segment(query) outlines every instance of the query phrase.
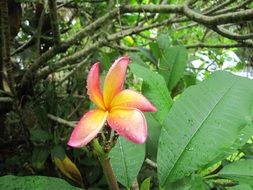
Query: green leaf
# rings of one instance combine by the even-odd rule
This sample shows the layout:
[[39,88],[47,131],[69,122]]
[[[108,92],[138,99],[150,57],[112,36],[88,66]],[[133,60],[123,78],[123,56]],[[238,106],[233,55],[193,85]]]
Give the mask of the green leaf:
[[52,156],[52,160],[57,168],[67,177],[75,182],[81,186],[84,187],[82,177],[80,172],[76,165],[70,159],[66,154],[63,160],[58,157],[54,156]]
[[166,34],[161,34],[158,36],[157,43],[153,42],[149,44],[151,51],[148,55],[147,57],[147,53],[142,51],[143,55],[146,55],[146,57],[150,60],[155,63],[158,62],[159,68],[158,72],[163,76],[170,91],[174,88],[179,81],[182,76],[183,76],[185,68],[187,63],[188,57],[186,48],[182,46],[176,46],[172,47],[171,44],[170,40]]
[[145,145],[143,144],[135,144],[120,137],[116,145],[111,151],[109,155],[111,158],[111,163],[116,176],[118,181],[123,185],[128,188],[130,188],[134,180],[137,176],[143,163],[145,156]]
[[103,66],[105,70],[109,70],[109,69],[111,65],[111,60],[109,55],[105,53],[102,53],[102,59],[101,57],[102,61],[101,59],[102,65]]
[[118,55],[118,52],[117,51],[113,51],[109,53],[108,52],[104,53],[106,52],[101,52],[101,56],[100,54],[101,58],[99,59],[101,59],[101,63],[102,69],[108,71],[113,62],[112,60],[113,60],[117,59]]
[[170,91],[174,88],[182,76],[183,76],[184,72],[187,62],[188,57],[186,48],[182,46],[176,46],[174,47],[170,47],[165,49],[161,49],[161,55],[159,67],[159,73],[164,77]]
[[162,127],[158,150],[158,174],[161,186],[165,186],[168,183],[189,175],[196,170],[205,168],[225,158],[241,146],[246,143],[253,133],[252,120],[251,108],[253,93],[253,82],[247,78],[239,77],[227,72],[222,71],[213,73],[207,80],[197,85],[189,87],[177,100],[173,105]]
[[232,187],[226,188],[229,190],[253,190],[253,187],[247,184],[240,184]]
[[153,42],[149,43],[149,46],[153,55],[157,61],[161,56],[161,52],[159,46],[157,42]]
[[144,181],[143,181],[141,185],[140,190],[150,190],[150,185],[151,177],[146,178]]
[[47,147],[35,147],[34,151],[33,149],[32,161],[32,165],[35,169],[40,170],[44,169],[44,165],[46,160],[48,157],[50,153],[50,149]]
[[147,65],[141,58],[137,53],[130,52],[129,55],[131,58],[131,62],[134,63],[138,64],[142,66],[147,67]]
[[48,140],[51,140],[52,139],[52,135],[47,132],[47,131],[40,129],[33,129],[29,132],[31,133],[31,138],[30,136],[31,141],[36,142],[44,142]]
[[146,68],[136,64],[131,64],[130,67],[131,70],[134,74],[143,79],[143,83],[142,90],[144,95],[154,104],[158,111],[154,113],[154,117],[158,120],[160,124],[162,124],[169,111],[173,101],[168,90],[166,86],[166,84],[162,76]]
[[250,159],[246,160],[240,160],[227,165],[218,173],[218,176],[236,181],[247,184],[252,185],[253,185],[253,159]]
[[164,34],[160,34],[157,40],[157,44],[151,43],[150,46],[152,52],[157,59],[159,63],[159,72],[165,79],[167,85],[168,85],[170,92],[174,88],[179,81],[182,76],[183,76],[185,68],[187,63],[188,57],[186,48],[182,46],[176,46],[172,47],[170,39],[169,39],[168,35]]
[[251,143],[246,143],[242,148],[241,146],[240,150],[243,154],[244,152],[244,158],[249,159],[253,159],[253,144]]
[[11,175],[7,175],[7,176],[0,177],[0,189],[11,190],[39,190],[52,189],[71,190],[80,190],[80,188],[74,187],[69,184],[65,181],[61,179],[52,177],[40,176],[30,176],[20,177]]
[[159,48],[164,49],[166,49],[171,47],[171,41],[169,37],[168,38],[168,34],[164,33],[163,33],[159,35],[157,39],[157,41]]
[[158,142],[160,134],[161,129],[161,125],[156,121],[151,113],[145,113],[145,117],[147,121],[148,127],[148,138],[146,142],[146,156],[152,160],[156,161],[157,154]]
[[170,184],[166,187],[166,189],[181,190],[207,190],[209,189],[203,178],[204,177],[199,176],[194,174],[194,175],[187,177],[184,178]]
[[57,157],[62,160],[64,160],[66,154],[65,153],[65,149],[60,145],[56,145],[51,151],[52,157]]
[[140,52],[150,61],[154,64],[157,64],[157,62],[150,50],[143,48],[139,48]]
[[196,74],[192,73],[189,73],[185,74],[183,78],[184,78],[184,80],[186,87],[188,87],[192,85],[196,85],[196,81],[197,83],[196,78]]
[[43,106],[37,106],[34,111],[35,114],[37,118],[40,125],[46,128],[49,126],[49,122],[47,114],[47,112]]

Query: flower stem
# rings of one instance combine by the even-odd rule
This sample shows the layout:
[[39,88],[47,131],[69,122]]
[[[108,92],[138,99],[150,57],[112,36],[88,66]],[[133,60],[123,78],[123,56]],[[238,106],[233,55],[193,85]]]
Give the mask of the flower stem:
[[100,158],[100,160],[105,176],[111,190],[119,190],[118,184],[116,178],[112,169],[111,163],[110,162],[110,158],[108,156]]
[[105,176],[110,189],[111,190],[119,190],[119,189],[116,177],[115,177],[110,161],[110,157],[109,159],[108,154],[105,153],[101,145],[99,144],[98,139],[94,139],[92,144],[96,153],[97,154],[103,169],[104,174]]

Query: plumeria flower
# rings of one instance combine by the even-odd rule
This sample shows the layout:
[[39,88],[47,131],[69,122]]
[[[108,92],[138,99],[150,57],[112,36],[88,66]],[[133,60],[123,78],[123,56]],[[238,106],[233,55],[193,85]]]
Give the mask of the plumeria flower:
[[133,142],[141,144],[145,142],[147,137],[147,125],[146,120],[142,112],[155,112],[156,109],[144,96],[137,92],[129,89],[123,90],[124,83],[127,67],[129,63],[129,57],[123,56],[116,60],[109,70],[105,79],[103,89],[102,93],[100,89],[99,62],[93,65],[88,75],[87,82],[87,92],[91,101],[97,106],[97,108],[89,111],[79,121],[74,129],[68,142],[68,145],[75,147],[82,147],[89,143],[100,131],[106,122],[113,129],[120,135]]

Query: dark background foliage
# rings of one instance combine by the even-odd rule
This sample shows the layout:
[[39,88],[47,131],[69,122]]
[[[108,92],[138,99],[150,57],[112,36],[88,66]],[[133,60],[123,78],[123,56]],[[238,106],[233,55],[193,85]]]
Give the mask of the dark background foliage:
[[[92,107],[86,94],[86,77],[91,64],[100,61],[102,78],[114,60],[121,55],[129,55],[133,63],[138,64],[149,70],[145,73],[142,68],[133,66],[127,76],[126,86],[145,92],[160,109],[159,113],[146,116],[150,126],[150,138],[146,146],[146,159],[137,180],[140,184],[146,177],[153,176],[151,189],[159,188],[156,171],[156,162],[157,141],[160,131],[160,126],[164,118],[168,113],[172,103],[172,98],[176,99],[187,88],[198,83],[207,77],[215,70],[228,70],[235,73],[252,78],[253,16],[253,4],[251,0],[148,0],[30,0],[1,0],[0,5],[1,30],[0,80],[0,177],[9,174],[24,176],[29,175],[44,175],[64,178],[74,185],[78,186],[107,188],[103,173],[98,161],[88,146],[80,150],[70,149],[66,144],[75,122],[88,110]],[[208,186],[221,189],[228,185],[234,185],[233,182],[218,182]],[[241,149],[247,156],[252,156],[251,144],[247,144]],[[156,79],[157,83],[150,82],[150,78],[154,77],[150,70],[160,74]],[[60,158],[65,161],[60,165],[55,158]],[[160,87],[164,77],[166,89]],[[149,89],[156,89],[156,93],[149,93]],[[197,177],[193,177],[192,181],[202,181]],[[78,171],[78,167],[82,175],[81,180]],[[124,182],[119,181],[125,186]]]

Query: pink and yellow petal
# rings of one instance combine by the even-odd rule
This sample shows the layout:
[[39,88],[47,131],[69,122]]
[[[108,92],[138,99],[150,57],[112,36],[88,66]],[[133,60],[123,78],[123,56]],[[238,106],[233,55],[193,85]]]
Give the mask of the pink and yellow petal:
[[103,126],[106,120],[108,114],[109,113],[102,110],[91,110],[84,115],[78,123],[76,127],[74,129],[68,142],[68,145],[74,147],[82,147],[89,143],[99,132]]
[[103,93],[104,101],[105,105],[107,108],[109,107],[111,102],[115,95],[121,91],[124,83],[126,72],[129,61],[129,57],[125,56],[123,57],[121,57],[116,60],[109,70],[104,82]]
[[115,96],[111,104],[111,107],[127,107],[136,108],[144,112],[156,112],[157,110],[143,95],[135,91],[128,89],[122,91]]
[[128,108],[115,108],[110,111],[108,115],[107,121],[110,127],[114,129],[118,134],[135,143],[136,143],[140,144],[145,142],[147,137],[147,125],[146,120],[142,112],[141,113],[138,109]]
[[105,108],[102,95],[100,88],[100,84],[99,69],[99,63],[97,63],[93,65],[88,75],[87,80],[87,93],[89,96],[90,100],[94,102],[98,107],[103,109]]

